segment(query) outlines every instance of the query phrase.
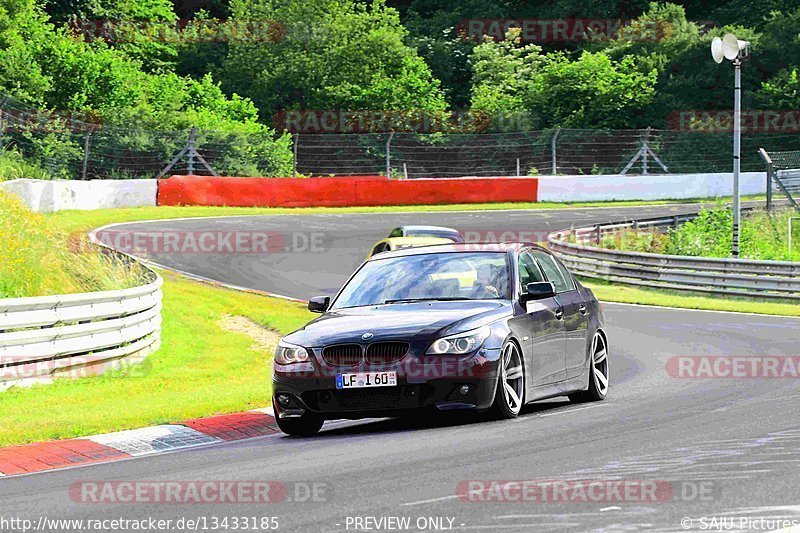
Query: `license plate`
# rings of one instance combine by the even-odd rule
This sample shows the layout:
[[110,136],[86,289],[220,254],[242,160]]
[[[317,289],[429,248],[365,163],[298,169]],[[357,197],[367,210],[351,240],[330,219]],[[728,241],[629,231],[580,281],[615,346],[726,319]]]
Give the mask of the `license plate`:
[[336,374],[336,389],[359,388],[393,386],[397,386],[397,379],[396,372],[392,371],[384,372],[345,373]]

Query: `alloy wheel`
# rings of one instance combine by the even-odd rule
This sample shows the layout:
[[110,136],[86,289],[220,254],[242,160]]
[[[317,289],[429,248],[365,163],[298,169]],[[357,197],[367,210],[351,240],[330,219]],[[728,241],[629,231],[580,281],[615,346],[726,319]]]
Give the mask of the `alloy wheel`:
[[524,375],[521,357],[519,351],[513,342],[509,342],[503,350],[501,370],[501,385],[503,388],[503,396],[510,411],[514,414],[518,414],[522,407],[524,392]]
[[594,380],[596,388],[600,395],[605,396],[608,390],[609,382],[609,373],[608,358],[606,342],[601,334],[596,333],[593,339],[592,346],[592,377]]

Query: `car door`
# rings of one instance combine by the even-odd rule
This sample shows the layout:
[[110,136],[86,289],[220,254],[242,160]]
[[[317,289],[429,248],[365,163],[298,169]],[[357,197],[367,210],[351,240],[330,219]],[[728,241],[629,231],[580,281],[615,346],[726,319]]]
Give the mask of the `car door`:
[[[565,355],[565,332],[561,312],[561,307],[554,297],[530,301],[526,305],[526,322],[528,333],[528,353],[532,355],[526,360],[527,382],[532,389],[566,380]],[[543,273],[529,251],[522,251],[518,257],[520,292],[524,292],[525,286],[529,283],[545,281]]]
[[587,306],[572,276],[560,262],[549,253],[534,249],[533,254],[542,268],[548,280],[552,282],[556,289],[556,299],[563,309],[563,323],[565,331],[565,358],[566,378],[578,377],[586,368],[586,342],[588,326]]

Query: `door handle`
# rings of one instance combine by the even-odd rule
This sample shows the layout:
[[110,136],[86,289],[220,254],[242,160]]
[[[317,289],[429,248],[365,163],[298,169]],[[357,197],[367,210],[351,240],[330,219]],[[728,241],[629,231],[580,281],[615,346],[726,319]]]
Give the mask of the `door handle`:
[[579,310],[581,314],[585,315],[587,312],[587,308],[585,304],[581,304],[579,307]]
[[555,312],[555,316],[558,320],[562,320],[564,315],[564,312],[562,308],[558,308]]

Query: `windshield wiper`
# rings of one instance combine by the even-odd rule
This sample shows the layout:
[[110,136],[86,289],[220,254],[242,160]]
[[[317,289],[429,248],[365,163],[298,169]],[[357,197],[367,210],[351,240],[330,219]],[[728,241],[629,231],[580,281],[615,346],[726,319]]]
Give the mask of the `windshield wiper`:
[[385,304],[400,303],[405,303],[423,301],[455,301],[470,300],[470,298],[462,297],[427,297],[425,298],[414,298],[392,299],[385,300],[383,303]]

